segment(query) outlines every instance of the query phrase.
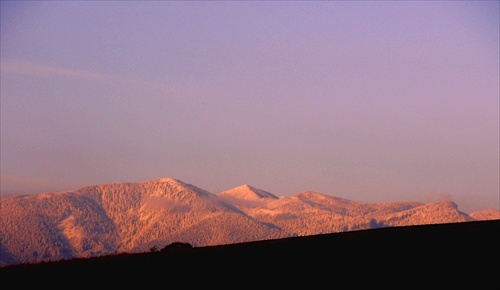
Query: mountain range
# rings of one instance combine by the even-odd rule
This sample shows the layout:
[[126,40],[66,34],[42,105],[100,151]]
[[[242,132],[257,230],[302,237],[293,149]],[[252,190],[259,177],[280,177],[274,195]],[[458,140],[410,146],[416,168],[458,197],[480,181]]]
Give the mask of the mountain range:
[[237,243],[388,227],[463,222],[500,219],[500,210],[487,209],[469,214],[462,212],[454,202],[448,201],[430,203],[410,202],[368,203],[358,202],[310,191],[305,191],[294,195],[278,197],[271,193],[247,184],[215,194],[195,186],[173,178],[163,178],[135,183],[118,183],[84,187],[73,191],[34,194],[1,198],[0,249],[0,266],[102,256],[112,254],[149,252],[175,242],[189,243],[194,247],[235,244]]

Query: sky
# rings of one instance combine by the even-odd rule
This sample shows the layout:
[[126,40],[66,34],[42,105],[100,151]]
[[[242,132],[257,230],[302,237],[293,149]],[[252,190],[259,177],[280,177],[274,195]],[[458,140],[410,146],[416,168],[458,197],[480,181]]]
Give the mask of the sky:
[[122,182],[138,182],[165,177],[175,178],[215,194],[246,183],[279,196],[288,196],[308,190],[361,202],[419,201],[427,203],[445,199],[456,202],[459,209],[467,213],[486,208],[500,209],[500,118],[499,1],[105,1],[1,1],[0,23],[1,97],[1,196],[72,190],[85,186]]

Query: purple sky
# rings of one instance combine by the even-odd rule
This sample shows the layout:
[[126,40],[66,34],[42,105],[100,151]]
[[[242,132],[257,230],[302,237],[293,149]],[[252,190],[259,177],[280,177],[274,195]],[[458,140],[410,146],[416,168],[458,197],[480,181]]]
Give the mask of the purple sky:
[[258,1],[179,1],[53,1],[1,1],[1,196],[76,189],[83,186],[119,182],[136,182],[163,177],[172,177],[216,193],[246,183],[280,196],[309,190],[362,202],[413,201],[430,202],[445,198],[454,200],[464,212],[500,207],[499,82],[499,1],[367,1]]

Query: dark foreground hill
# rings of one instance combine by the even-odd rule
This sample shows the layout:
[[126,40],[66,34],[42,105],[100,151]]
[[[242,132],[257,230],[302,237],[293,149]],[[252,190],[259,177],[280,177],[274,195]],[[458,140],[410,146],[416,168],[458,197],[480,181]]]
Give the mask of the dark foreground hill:
[[36,264],[18,265],[1,268],[0,288],[4,290],[13,289],[254,289],[500,289],[500,220],[480,221],[373,229],[339,233],[289,238],[216,246],[188,248],[173,248],[168,250],[138,254],[128,254]]

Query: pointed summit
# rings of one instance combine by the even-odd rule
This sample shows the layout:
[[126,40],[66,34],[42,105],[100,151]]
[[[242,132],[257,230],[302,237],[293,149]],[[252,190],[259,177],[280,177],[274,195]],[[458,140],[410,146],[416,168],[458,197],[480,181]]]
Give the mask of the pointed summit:
[[176,179],[168,177],[164,178],[162,178],[158,179],[159,182],[170,183],[180,183],[180,181]]
[[217,195],[223,197],[228,197],[245,200],[258,200],[266,198],[277,199],[279,198],[268,192],[251,186],[247,184],[242,185],[222,192]]
[[191,196],[209,196],[212,194],[207,191],[190,184],[184,182],[177,179],[171,178],[159,178],[140,183],[147,189],[151,196],[160,196],[174,198],[181,198]]

